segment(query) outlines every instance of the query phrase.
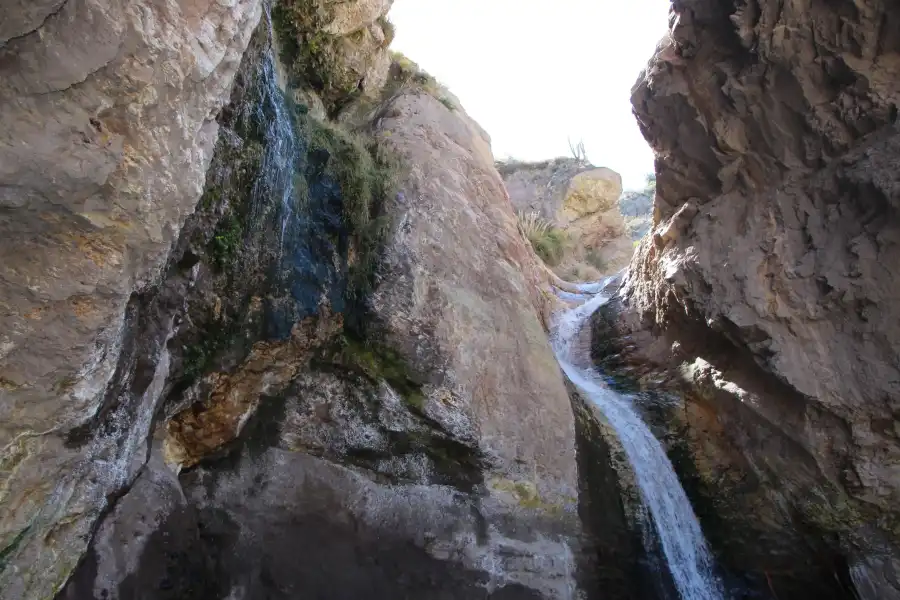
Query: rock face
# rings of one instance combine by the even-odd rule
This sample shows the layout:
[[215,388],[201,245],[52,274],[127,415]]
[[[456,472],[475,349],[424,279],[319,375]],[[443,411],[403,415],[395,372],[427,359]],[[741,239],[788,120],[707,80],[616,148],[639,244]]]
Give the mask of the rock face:
[[129,348],[128,300],[153,283],[180,229],[199,198],[217,134],[215,115],[227,98],[239,61],[262,12],[259,0],[155,2],[88,0],[26,2],[3,0],[0,30],[0,308],[0,588],[3,598],[47,598],[62,583],[76,563],[107,500],[132,480],[144,458],[141,452],[168,364],[162,354],[135,396],[119,397],[110,382]]
[[300,96],[307,98],[311,95],[320,100],[326,115],[335,118],[360,100],[372,102],[378,99],[386,82],[391,64],[391,56],[388,48],[393,38],[393,26],[385,18],[394,0],[353,0],[345,2],[330,2],[326,0],[283,0],[275,5],[273,16],[277,33],[281,41],[281,59],[286,68],[290,84]]
[[497,163],[513,205],[520,214],[534,213],[565,233],[567,240],[563,258],[554,270],[562,277],[570,279],[598,279],[600,274],[614,272],[626,265],[631,256],[633,248],[626,235],[625,223],[617,203],[622,191],[621,176],[608,168],[597,168],[575,158],[561,158],[538,163]]
[[602,365],[639,378],[643,387],[677,392],[683,408],[663,419],[679,432],[671,448],[703,514],[711,540],[725,566],[752,576],[762,588],[779,597],[832,597],[897,598],[898,582],[900,436],[897,431],[900,352],[898,330],[900,210],[900,124],[900,7],[890,2],[794,2],[685,0],[673,3],[672,29],[633,91],[633,106],[643,132],[657,153],[657,191],[653,234],[643,241],[631,265],[617,311],[598,316],[595,352]]
[[400,226],[386,257],[387,273],[374,298],[375,313],[387,323],[391,345],[401,350],[416,370],[430,373],[427,398],[441,398],[466,414],[479,445],[507,478],[526,478],[551,504],[574,495],[575,473],[571,408],[554,357],[547,344],[541,317],[548,314],[543,291],[547,277],[517,230],[515,215],[504,198],[503,183],[494,168],[488,140],[463,112],[450,109],[426,93],[414,93],[395,98],[379,123],[379,132],[399,150],[406,164],[414,165],[397,206]]
[[167,366],[154,388],[162,401],[150,435],[145,435],[150,458],[135,483],[101,522],[90,550],[58,598],[62,600],[262,598],[416,598],[575,599],[579,591],[582,547],[574,421],[568,393],[547,340],[545,325],[554,304],[548,291],[551,276],[522,237],[483,131],[458,107],[414,86],[389,86],[368,127],[353,132],[313,118],[309,106],[294,106],[273,89],[277,76],[264,21],[244,57],[229,103],[219,117],[220,129],[203,196],[175,243],[160,281],[133,301],[130,329],[137,361],[121,365],[115,381],[129,393],[143,385],[161,359]]

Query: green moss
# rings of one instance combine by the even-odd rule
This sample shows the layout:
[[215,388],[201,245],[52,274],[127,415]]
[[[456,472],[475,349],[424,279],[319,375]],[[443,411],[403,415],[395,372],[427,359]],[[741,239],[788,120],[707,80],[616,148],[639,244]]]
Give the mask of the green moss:
[[[340,47],[341,37],[328,34],[324,30],[333,17],[330,4],[313,0],[280,0],[273,9],[272,15],[273,23],[280,45],[280,59],[287,68],[292,87],[309,88],[317,92],[322,99],[330,116],[334,115],[357,94],[358,77],[347,70],[342,58]],[[361,30],[352,35],[361,36],[365,33]]]
[[397,351],[382,344],[365,341],[346,335],[339,338],[327,351],[329,362],[343,367],[376,383],[383,381],[396,391],[410,408],[418,412],[424,410],[425,396],[422,390],[422,380],[411,368],[403,356]]
[[376,283],[379,260],[391,223],[385,212],[385,203],[397,195],[400,163],[388,150],[369,137],[356,133],[351,133],[332,123],[324,123],[310,119],[310,152],[326,156],[323,164],[324,172],[340,186],[342,202],[342,218],[345,229],[352,242],[347,291],[348,300],[357,308],[366,301]]
[[242,244],[243,236],[243,227],[233,212],[229,212],[226,216],[221,219],[214,235],[208,246],[209,255],[213,263],[220,269],[224,269],[232,263]]
[[198,337],[194,343],[184,346],[182,354],[182,381],[186,383],[191,382],[211,368],[215,358],[222,352],[234,343],[241,331],[238,325],[239,320],[233,319],[227,319],[223,322],[217,322],[198,329]]
[[200,199],[199,206],[201,210],[209,210],[221,204],[222,196],[221,190],[219,186],[211,185],[206,187],[203,194]]
[[799,500],[799,510],[804,521],[823,532],[831,534],[849,533],[863,525],[866,521],[860,513],[850,502],[844,493],[828,482],[819,487],[813,487],[807,490],[804,497]]

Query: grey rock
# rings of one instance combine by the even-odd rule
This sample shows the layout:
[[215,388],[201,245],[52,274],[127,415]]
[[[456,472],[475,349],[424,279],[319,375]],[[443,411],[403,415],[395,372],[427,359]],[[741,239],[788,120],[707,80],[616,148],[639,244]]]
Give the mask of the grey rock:
[[[184,221],[198,200],[217,129],[214,117],[228,95],[236,68],[262,11],[260,1],[153,3],[113,0],[26,3],[4,0],[0,55],[0,301],[0,459],[0,547],[5,549],[0,571],[0,598],[48,597],[62,584],[86,545],[89,534],[108,497],[130,482],[140,466],[156,398],[140,393],[127,401],[105,394],[124,350],[128,349],[126,307],[132,294],[153,283]],[[113,429],[84,438],[94,419],[116,414]],[[165,379],[164,360],[156,371]]]

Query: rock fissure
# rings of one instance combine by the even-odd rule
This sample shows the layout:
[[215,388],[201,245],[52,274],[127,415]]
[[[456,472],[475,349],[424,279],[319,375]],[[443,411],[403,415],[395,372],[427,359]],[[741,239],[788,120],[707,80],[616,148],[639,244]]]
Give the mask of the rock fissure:
[[40,31],[48,21],[60,14],[64,9],[70,0],[59,0],[59,4],[43,17],[42,21],[29,31],[26,31],[16,35],[0,40],[0,51],[8,44],[20,40]]

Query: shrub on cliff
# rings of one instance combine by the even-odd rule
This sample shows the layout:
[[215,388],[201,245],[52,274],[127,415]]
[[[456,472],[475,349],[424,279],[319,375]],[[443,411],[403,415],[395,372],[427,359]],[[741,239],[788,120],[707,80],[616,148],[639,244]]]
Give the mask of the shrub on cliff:
[[367,135],[349,131],[332,122],[323,122],[308,118],[310,154],[319,154],[324,175],[332,179],[340,188],[343,226],[351,242],[347,294],[350,302],[364,302],[376,284],[377,267],[390,225],[389,219],[385,214],[385,204],[397,194],[400,169],[399,160],[386,148]]
[[557,266],[561,261],[565,253],[566,235],[564,231],[555,227],[548,221],[542,218],[535,212],[518,214],[520,232],[528,240],[538,255],[549,267]]
[[344,110],[364,97],[372,99],[378,96],[384,83],[387,49],[395,35],[394,25],[384,16],[379,17],[373,25],[355,15],[356,20],[344,18],[340,23],[348,29],[355,27],[351,32],[335,28],[335,19],[341,15],[340,4],[323,0],[281,0],[273,7],[272,20],[280,47],[279,55],[287,71],[289,85],[294,88],[311,91],[320,98],[329,117],[334,119]]
[[386,97],[408,88],[417,88],[437,99],[449,109],[453,111],[457,109],[457,105],[448,89],[434,77],[425,71],[416,63],[400,52],[391,51],[392,62],[388,84],[385,91]]

